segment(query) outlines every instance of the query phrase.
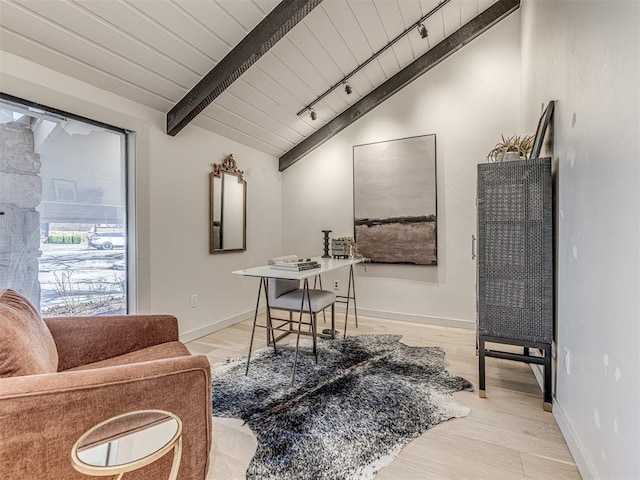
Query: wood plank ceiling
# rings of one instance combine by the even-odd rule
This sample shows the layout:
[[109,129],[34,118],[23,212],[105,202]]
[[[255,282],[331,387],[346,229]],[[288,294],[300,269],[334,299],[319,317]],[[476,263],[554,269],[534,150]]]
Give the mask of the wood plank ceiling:
[[[493,4],[497,0],[452,0],[424,22],[429,34],[425,39],[413,30],[348,80],[354,91],[348,96],[343,88],[338,88],[315,105],[317,118],[314,122],[307,113],[295,115],[369,58],[375,52],[438,5],[443,0],[324,0],[198,115],[192,123],[279,158]],[[0,49],[23,57],[165,113],[169,111],[262,20],[277,6],[279,0],[0,0]]]

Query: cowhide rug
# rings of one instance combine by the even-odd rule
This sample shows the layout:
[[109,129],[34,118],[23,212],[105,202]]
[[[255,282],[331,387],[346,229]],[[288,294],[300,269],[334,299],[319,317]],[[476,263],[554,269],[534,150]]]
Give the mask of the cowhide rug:
[[242,418],[256,435],[258,444],[256,452],[247,470],[247,479],[300,480],[319,480],[372,479],[376,472],[393,460],[405,445],[431,427],[449,419],[468,415],[470,410],[453,400],[451,392],[474,389],[468,380],[447,373],[443,350],[438,347],[410,347],[400,343],[400,335],[357,335],[349,337],[318,341],[319,359],[317,366],[311,356],[299,355],[295,385],[290,387],[294,352],[280,348],[275,355],[272,346],[253,353],[248,375],[245,376],[246,358],[213,365],[213,416]]

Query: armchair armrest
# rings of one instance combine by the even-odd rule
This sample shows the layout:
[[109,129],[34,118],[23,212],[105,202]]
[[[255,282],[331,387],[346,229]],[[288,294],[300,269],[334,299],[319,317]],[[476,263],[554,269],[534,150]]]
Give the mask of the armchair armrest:
[[59,371],[117,356],[151,346],[172,341],[178,341],[178,326],[177,319],[171,315],[117,315],[115,316],[81,317],[52,317],[44,319],[50,330],[56,344],[59,358]]
[[[211,375],[208,360],[203,356],[186,356],[182,357],[100,369],[6,378],[0,379],[0,470],[3,478],[62,478],[66,480],[79,480],[87,478],[74,470],[71,463],[71,450],[76,440],[91,427],[107,419],[126,412],[148,409],[160,409],[175,413],[183,422],[183,447],[182,460],[178,478],[182,480],[205,480],[208,467],[211,442]],[[166,456],[139,471],[126,474],[130,480],[168,478],[172,455]]]

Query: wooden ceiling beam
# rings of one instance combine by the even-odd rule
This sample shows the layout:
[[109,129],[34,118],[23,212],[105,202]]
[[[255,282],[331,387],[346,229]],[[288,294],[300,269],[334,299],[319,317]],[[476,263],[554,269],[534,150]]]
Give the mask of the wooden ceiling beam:
[[464,25],[385,82],[288,151],[279,158],[279,170],[283,171],[298,161],[313,150],[327,141],[426,72],[434,67],[507,16],[519,8],[520,0],[499,0]]
[[251,66],[312,10],[323,0],[283,0],[235,47],[190,91],[167,113],[167,134],[174,136],[192,120]]

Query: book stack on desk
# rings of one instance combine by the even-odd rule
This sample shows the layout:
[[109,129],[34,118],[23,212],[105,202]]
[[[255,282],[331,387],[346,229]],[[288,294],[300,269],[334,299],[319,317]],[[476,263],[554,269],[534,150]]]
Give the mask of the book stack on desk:
[[283,261],[275,262],[270,268],[276,269],[296,272],[310,269],[319,268],[320,264],[316,261],[306,260],[300,260],[296,261]]

